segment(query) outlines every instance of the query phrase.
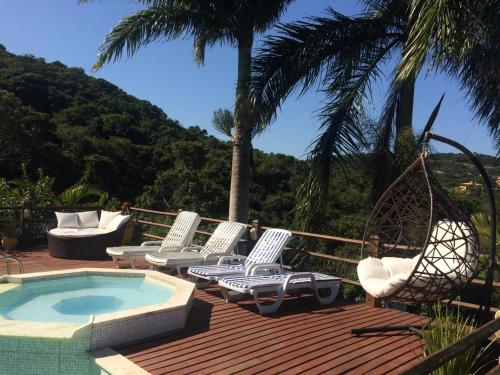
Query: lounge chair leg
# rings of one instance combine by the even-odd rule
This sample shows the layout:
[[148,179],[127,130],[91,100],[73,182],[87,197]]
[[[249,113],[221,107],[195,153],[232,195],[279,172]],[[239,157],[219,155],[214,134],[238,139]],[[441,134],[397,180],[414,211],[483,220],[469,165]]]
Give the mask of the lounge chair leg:
[[135,263],[135,258],[131,258],[129,262],[130,262],[130,265],[132,269],[135,269],[136,268]]
[[239,301],[244,299],[245,297],[245,295],[240,293],[229,290],[223,287],[220,287],[221,292],[227,303]]
[[181,271],[181,267],[180,266],[176,266],[175,269],[176,272],[178,277],[181,278],[183,278]]
[[267,314],[276,312],[281,305],[283,301],[284,297],[284,291],[282,287],[279,287],[275,290],[276,294],[276,299],[273,303],[264,305],[259,302],[259,292],[255,291],[254,291],[253,295],[260,314]]
[[125,268],[121,266],[120,267],[119,260],[120,258],[116,256],[112,256],[112,258],[115,264],[116,264],[116,268],[118,269]]
[[202,279],[197,277],[193,275],[188,275],[190,281],[194,283],[195,283],[196,290],[197,289],[206,289],[211,283],[211,281]]
[[315,293],[316,297],[320,303],[322,305],[326,305],[332,303],[333,303],[337,296],[339,290],[340,284],[341,283],[337,282],[333,284],[321,289],[327,289],[328,291],[328,295],[323,297],[322,298],[319,294],[319,289],[317,288],[315,289]]

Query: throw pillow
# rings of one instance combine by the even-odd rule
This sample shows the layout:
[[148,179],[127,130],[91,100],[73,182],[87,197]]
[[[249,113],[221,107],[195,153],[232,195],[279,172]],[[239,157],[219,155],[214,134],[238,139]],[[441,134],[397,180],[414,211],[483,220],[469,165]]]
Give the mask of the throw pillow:
[[79,212],[77,213],[79,222],[79,227],[82,228],[97,228],[99,223],[99,219],[97,211],[87,211],[83,212]]
[[110,222],[116,217],[122,213],[119,211],[113,212],[102,210],[101,212],[101,216],[99,221],[98,228],[105,229],[106,229]]
[[77,228],[79,227],[78,216],[76,213],[69,213],[55,212],[57,219],[58,224],[57,225],[58,228]]
[[106,229],[115,230],[117,229],[126,223],[129,220],[130,216],[131,215],[119,215],[115,217],[114,217],[108,225]]

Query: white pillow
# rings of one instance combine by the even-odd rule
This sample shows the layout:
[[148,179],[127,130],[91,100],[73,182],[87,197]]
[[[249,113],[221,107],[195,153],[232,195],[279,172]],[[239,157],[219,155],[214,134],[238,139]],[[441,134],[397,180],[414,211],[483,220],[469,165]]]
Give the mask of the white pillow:
[[57,219],[58,224],[57,225],[58,228],[77,228],[79,227],[78,216],[76,213],[69,213],[55,212]]
[[117,229],[123,225],[129,220],[130,216],[131,215],[119,215],[115,217],[111,220],[111,222],[107,225],[106,229],[112,230],[116,230]]
[[79,212],[77,213],[79,222],[79,227],[82,228],[97,228],[99,223],[99,219],[97,211],[87,211],[83,212]]
[[113,212],[102,210],[99,222],[98,227],[99,228],[105,229],[112,220],[122,212],[119,211]]

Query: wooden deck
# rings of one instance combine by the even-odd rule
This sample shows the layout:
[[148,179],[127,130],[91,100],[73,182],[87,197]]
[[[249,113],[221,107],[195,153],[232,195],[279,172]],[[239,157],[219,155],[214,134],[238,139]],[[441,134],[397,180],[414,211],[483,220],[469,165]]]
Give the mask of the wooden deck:
[[[340,301],[327,308],[320,307],[311,296],[292,297],[286,300],[277,314],[262,316],[258,314],[253,302],[249,300],[236,303],[225,303],[216,287],[196,292],[196,299],[186,328],[175,333],[115,348],[121,354],[152,374],[279,374],[374,374],[397,373],[401,368],[421,358],[421,341],[414,335],[401,332],[356,337],[350,334],[350,328],[368,326],[413,323],[422,321],[421,317],[395,310],[371,308],[364,304],[357,304]],[[85,267],[113,267],[112,261],[74,261],[51,258],[46,251],[29,251],[16,254],[23,263],[26,272]]]

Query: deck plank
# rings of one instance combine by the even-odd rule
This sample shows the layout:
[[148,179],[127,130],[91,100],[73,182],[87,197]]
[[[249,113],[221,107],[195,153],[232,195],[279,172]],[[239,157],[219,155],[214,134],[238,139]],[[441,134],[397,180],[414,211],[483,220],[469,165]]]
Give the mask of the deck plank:
[[[217,287],[196,291],[193,307],[185,329],[129,344],[116,347],[117,351],[153,375],[168,374],[333,374],[396,374],[401,366],[420,360],[422,356],[422,343],[415,335],[399,332],[354,336],[350,334],[350,329],[356,327],[423,322],[423,318],[412,314],[388,309],[373,308],[368,306],[339,300],[332,306],[320,307],[311,295],[287,298],[278,313],[267,316],[260,316],[253,301],[247,300],[236,303],[225,303]],[[112,260],[68,260],[53,258],[43,249],[32,249],[13,253],[22,261],[26,272],[35,272],[86,267],[105,268],[115,268]]]

